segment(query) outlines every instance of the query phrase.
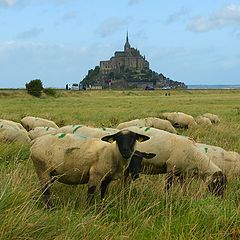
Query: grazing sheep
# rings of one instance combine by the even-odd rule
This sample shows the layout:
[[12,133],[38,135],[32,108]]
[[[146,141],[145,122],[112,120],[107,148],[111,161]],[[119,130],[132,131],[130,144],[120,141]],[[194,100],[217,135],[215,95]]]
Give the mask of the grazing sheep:
[[29,136],[32,140],[38,137],[48,134],[53,134],[57,133],[57,129],[56,128],[48,127],[35,127],[35,128],[31,130],[28,132]]
[[162,114],[163,118],[171,122],[172,125],[177,128],[189,128],[189,127],[197,125],[197,124],[193,117],[187,114],[180,112],[166,112]]
[[143,159],[142,163],[143,167],[141,172],[147,174],[162,174],[167,173],[167,178],[166,189],[169,189],[175,176],[180,176],[184,177],[194,175],[198,176],[208,184],[209,191],[215,195],[223,196],[226,183],[226,177],[220,168],[213,163],[205,153],[196,146],[195,142],[187,137],[177,135],[153,128],[129,127],[128,130],[136,132],[140,134],[144,134],[150,137],[150,140],[137,146],[137,150],[141,152],[153,152],[157,155],[149,161],[148,159]]
[[26,144],[31,142],[31,140],[28,135],[28,132],[24,129],[25,130],[12,126],[0,124],[0,141],[3,142],[17,142],[21,143]]
[[167,120],[162,119],[154,117],[150,117],[142,119],[137,119],[121,123],[117,126],[117,129],[123,129],[132,126],[133,126],[152,127],[166,131],[177,134],[177,132],[170,122]]
[[35,139],[31,148],[31,156],[38,176],[41,182],[45,203],[47,208],[51,208],[49,184],[55,180],[67,184],[88,184],[88,194],[87,201],[89,205],[93,198],[97,186],[100,185],[101,191],[101,199],[103,199],[108,186],[110,182],[123,176],[123,172],[128,166],[135,150],[135,145],[136,141],[145,141],[149,139],[147,136],[126,130],[123,130],[111,135],[106,136],[101,139],[93,139],[79,140],[78,135],[72,134],[67,134],[45,135]]
[[200,125],[211,126],[212,124],[212,123],[209,118],[203,116],[199,116],[195,118],[196,123]]
[[58,128],[58,127],[53,121],[37,117],[36,117],[27,116],[22,119],[21,118],[21,123],[27,131],[29,131],[35,128],[36,127],[47,127]]
[[206,113],[201,116],[209,118],[212,123],[219,123],[220,121],[219,117],[217,115],[210,113]]
[[0,119],[0,125],[8,125],[16,128],[19,129],[25,130],[25,129],[21,124],[10,120]]
[[196,143],[197,147],[206,153],[206,154],[212,162],[216,164],[219,168],[221,168],[224,174],[229,178],[233,178],[240,177],[240,154],[236,152],[232,151],[227,151],[220,147],[204,144],[200,143]]

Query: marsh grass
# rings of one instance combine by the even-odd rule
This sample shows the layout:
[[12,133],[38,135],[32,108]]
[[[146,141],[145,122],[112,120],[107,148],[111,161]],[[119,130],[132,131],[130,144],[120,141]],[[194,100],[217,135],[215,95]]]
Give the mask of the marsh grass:
[[[141,175],[140,179],[127,186],[125,190],[122,189],[120,180],[113,182],[105,199],[105,208],[99,207],[99,196],[96,197],[95,206],[91,209],[86,209],[86,186],[68,186],[55,182],[52,187],[52,197],[55,207],[52,211],[45,210],[39,189],[39,184],[31,161],[29,157],[29,146],[24,146],[17,144],[0,144],[0,239],[56,239],[60,240],[85,239],[170,239],[240,239],[240,183],[238,179],[229,181],[224,199],[214,198],[207,192],[206,185],[198,179],[189,182],[187,193],[176,183],[171,191],[167,194],[164,189],[164,176],[149,176]],[[44,96],[40,99],[30,97],[23,92],[6,93],[2,95],[0,90],[0,118],[18,121],[25,115],[30,115],[48,118],[62,125],[82,123],[97,126],[115,127],[119,123],[126,120],[150,116],[159,116],[165,111],[181,111],[195,116],[207,112],[218,114],[222,122],[211,127],[197,127],[186,130],[179,130],[180,134],[194,138],[196,141],[220,146],[230,150],[240,151],[239,135],[240,131],[239,122],[240,116],[239,111],[240,91],[220,91],[173,91],[170,97],[166,97],[162,91],[123,91],[69,92],[59,91],[56,98]]]

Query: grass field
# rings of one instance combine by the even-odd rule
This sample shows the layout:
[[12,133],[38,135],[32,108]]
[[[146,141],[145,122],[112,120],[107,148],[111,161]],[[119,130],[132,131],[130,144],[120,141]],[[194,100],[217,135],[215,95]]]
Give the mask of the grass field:
[[[164,190],[164,176],[142,176],[123,191],[119,180],[112,183],[106,198],[106,209],[102,212],[96,205],[95,209],[87,210],[85,202],[87,190],[86,186],[67,186],[56,182],[52,188],[52,197],[56,207],[53,211],[44,210],[38,183],[32,163],[29,157],[29,146],[22,146],[15,144],[0,144],[0,239],[54,239],[58,240],[87,239],[217,239],[240,239],[240,183],[238,179],[229,181],[224,199],[212,197],[206,190],[206,185],[200,181],[196,180],[191,183],[187,194],[182,192],[181,188],[177,185],[167,195]],[[181,134],[193,137],[196,141],[219,146],[229,150],[240,152],[240,90],[185,90],[171,91],[171,96],[165,96],[165,91],[87,91],[83,92],[59,91],[56,98],[43,96],[39,99],[27,95],[25,91],[0,90],[0,118],[13,120],[19,122],[23,116],[30,115],[51,119],[61,126],[71,124],[85,124],[96,126],[114,127],[120,122],[131,119],[152,116],[159,117],[164,111],[179,111],[187,113],[195,117],[206,112],[217,114],[221,120],[220,124],[209,127],[198,126],[191,129],[178,131]],[[95,201],[99,203],[99,196]]]

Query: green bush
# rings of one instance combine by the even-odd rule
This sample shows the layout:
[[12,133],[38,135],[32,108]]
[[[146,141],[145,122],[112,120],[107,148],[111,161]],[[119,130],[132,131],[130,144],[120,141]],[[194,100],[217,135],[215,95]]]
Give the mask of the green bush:
[[27,91],[30,95],[37,97],[40,97],[42,93],[43,88],[42,81],[39,79],[34,79],[36,80],[31,80],[30,82],[25,84]]
[[57,92],[56,91],[55,89],[51,88],[45,88],[43,91],[45,94],[50,96],[55,97]]

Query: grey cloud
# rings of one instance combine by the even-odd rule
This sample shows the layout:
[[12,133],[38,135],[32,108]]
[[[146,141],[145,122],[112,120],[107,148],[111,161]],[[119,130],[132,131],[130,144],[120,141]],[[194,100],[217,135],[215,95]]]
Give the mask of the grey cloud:
[[183,16],[187,15],[189,12],[189,10],[185,7],[180,8],[179,10],[172,14],[168,16],[168,18],[166,20],[166,24],[170,24],[175,22],[177,21]]
[[0,5],[7,7],[12,7],[16,4],[16,0],[0,0]]
[[106,19],[99,27],[98,33],[99,33],[101,37],[105,37],[110,35],[114,33],[123,28],[127,24],[127,20],[124,20],[117,17],[113,17]]
[[198,32],[205,32],[213,30],[231,26],[232,27],[239,27],[240,25],[240,5],[232,4],[230,4],[219,10],[214,12],[210,15],[206,17],[207,16],[201,16],[192,18],[190,22],[188,23],[187,28],[189,31]]
[[22,39],[27,39],[34,38],[40,35],[44,30],[43,28],[39,28],[35,27],[36,28],[33,28],[29,30],[22,32],[17,35],[17,38]]

